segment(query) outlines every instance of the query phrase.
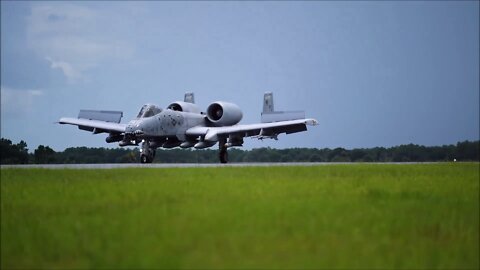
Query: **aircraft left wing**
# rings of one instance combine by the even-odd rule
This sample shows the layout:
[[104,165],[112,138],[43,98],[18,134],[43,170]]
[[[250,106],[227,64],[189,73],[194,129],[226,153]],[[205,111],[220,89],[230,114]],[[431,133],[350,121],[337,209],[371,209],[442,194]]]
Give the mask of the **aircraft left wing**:
[[126,129],[126,124],[123,124],[98,120],[94,120],[78,118],[62,118],[57,122],[61,124],[66,124],[75,125],[79,127],[79,129],[90,131],[97,133],[107,132],[114,133],[124,133]]
[[187,130],[185,135],[192,136],[202,136],[207,141],[217,141],[221,138],[230,137],[256,137],[260,139],[267,138],[276,138],[279,133],[284,133],[288,134],[307,130],[305,125],[317,125],[318,121],[314,119],[296,119],[298,120],[279,121],[279,122],[239,125],[220,127],[194,127]]

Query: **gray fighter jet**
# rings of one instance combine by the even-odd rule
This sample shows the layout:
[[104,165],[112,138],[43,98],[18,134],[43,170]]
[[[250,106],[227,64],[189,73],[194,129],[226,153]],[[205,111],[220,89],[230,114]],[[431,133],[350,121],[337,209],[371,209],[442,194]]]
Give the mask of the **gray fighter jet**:
[[194,102],[194,93],[186,93],[184,100],[171,103],[165,111],[153,104],[144,104],[136,118],[127,124],[119,123],[124,113],[116,111],[81,110],[77,118],[61,118],[58,123],[76,125],[79,129],[89,131],[95,134],[108,132],[107,143],[119,142],[119,146],[137,146],[142,142],[140,153],[140,163],[151,163],[155,156],[156,149],[160,147],[167,148],[177,147],[202,149],[214,146],[218,141],[219,145],[219,158],[221,163],[228,163],[228,147],[243,146],[243,137],[251,137],[259,139],[271,138],[277,140],[277,136],[282,133],[290,134],[307,130],[306,125],[318,125],[317,119],[305,118],[304,111],[274,111],[273,95],[270,91],[264,95],[263,111],[261,115],[261,123],[243,125],[239,124],[243,115],[239,107],[233,103],[218,101],[211,103],[204,113]]

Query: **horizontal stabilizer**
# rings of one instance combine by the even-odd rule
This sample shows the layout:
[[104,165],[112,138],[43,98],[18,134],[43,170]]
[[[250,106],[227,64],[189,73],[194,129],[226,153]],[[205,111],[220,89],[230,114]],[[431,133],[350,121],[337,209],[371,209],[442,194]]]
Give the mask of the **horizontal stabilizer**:
[[261,122],[263,123],[267,123],[283,121],[294,120],[301,119],[305,119],[305,112],[303,111],[280,111],[276,112],[265,112],[261,114]]
[[123,112],[119,111],[113,111],[93,110],[80,110],[80,112],[78,116],[78,118],[103,121],[107,122],[120,123],[121,119],[123,115]]

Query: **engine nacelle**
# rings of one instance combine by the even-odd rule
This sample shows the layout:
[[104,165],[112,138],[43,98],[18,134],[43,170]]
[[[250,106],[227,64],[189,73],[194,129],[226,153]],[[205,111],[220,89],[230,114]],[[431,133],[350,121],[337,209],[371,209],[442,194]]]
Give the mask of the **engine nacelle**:
[[242,112],[239,107],[235,104],[221,101],[217,101],[209,105],[207,109],[207,119],[215,126],[225,126],[234,125],[241,121],[243,116]]
[[198,107],[198,106],[192,103],[184,102],[180,101],[176,101],[176,102],[170,104],[167,108],[176,111],[188,112],[193,113],[200,113],[201,111]]
[[119,134],[111,134],[105,139],[107,143],[118,142],[123,140],[124,138],[124,136]]

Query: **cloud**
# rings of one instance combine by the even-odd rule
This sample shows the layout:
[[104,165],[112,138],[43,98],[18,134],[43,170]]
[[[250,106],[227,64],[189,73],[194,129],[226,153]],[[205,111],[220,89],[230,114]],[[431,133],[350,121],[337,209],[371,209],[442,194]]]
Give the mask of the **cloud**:
[[68,63],[63,61],[54,61],[49,57],[44,58],[52,64],[50,65],[52,69],[60,69],[67,78],[70,83],[76,82],[76,81],[82,77],[81,73],[77,70],[74,69],[71,64]]
[[11,115],[12,114],[16,115],[23,114],[30,112],[34,103],[36,99],[44,94],[43,90],[33,89],[15,89],[2,86],[0,87],[1,103],[1,111],[2,115],[7,114]]
[[54,3],[36,3],[32,5],[30,15],[27,19],[27,40],[29,47],[41,57],[49,62],[51,69],[60,69],[69,82],[73,83],[85,78],[86,71],[90,70],[108,61],[118,59],[122,60],[129,59],[133,53],[133,46],[122,38],[117,32],[111,30],[116,28],[115,22],[119,20],[119,14],[112,13],[106,10],[92,8],[66,3],[56,2]]

